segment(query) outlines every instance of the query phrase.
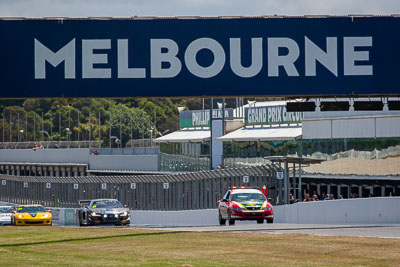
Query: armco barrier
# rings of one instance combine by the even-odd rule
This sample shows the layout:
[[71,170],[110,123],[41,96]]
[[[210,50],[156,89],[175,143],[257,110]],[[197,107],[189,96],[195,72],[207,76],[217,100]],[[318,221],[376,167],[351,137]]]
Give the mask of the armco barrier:
[[309,224],[400,224],[400,197],[378,197],[376,198],[364,198],[340,200],[335,200],[311,202],[302,202],[289,205],[277,206],[274,208],[275,218],[275,222],[280,223]]

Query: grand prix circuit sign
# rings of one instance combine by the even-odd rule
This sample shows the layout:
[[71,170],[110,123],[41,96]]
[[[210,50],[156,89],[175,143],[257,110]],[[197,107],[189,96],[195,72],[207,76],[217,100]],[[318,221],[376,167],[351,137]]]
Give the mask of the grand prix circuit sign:
[[0,98],[37,97],[132,97],[159,96],[163,97],[186,96],[287,96],[400,95],[400,17],[349,17],[299,18],[280,17],[276,18],[208,18],[188,19],[182,18],[160,19],[44,19],[0,20]]

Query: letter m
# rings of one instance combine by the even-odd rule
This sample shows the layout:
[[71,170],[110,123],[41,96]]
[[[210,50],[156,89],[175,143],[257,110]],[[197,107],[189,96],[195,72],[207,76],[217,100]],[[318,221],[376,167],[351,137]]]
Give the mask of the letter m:
[[64,65],[64,75],[65,79],[75,79],[75,38],[55,53],[49,49],[36,39],[34,39],[34,59],[35,75],[35,79],[46,79],[46,62],[48,62],[54,67],[58,66],[61,62],[65,62]]

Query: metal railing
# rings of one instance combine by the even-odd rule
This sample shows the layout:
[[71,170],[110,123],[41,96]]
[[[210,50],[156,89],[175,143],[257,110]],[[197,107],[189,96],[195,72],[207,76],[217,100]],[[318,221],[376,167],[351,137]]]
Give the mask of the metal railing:
[[43,149],[47,149],[68,148],[100,148],[103,142],[102,140],[100,141],[40,141],[32,142],[34,141],[28,142],[0,142],[0,149],[33,149],[37,144],[38,146],[42,145]]

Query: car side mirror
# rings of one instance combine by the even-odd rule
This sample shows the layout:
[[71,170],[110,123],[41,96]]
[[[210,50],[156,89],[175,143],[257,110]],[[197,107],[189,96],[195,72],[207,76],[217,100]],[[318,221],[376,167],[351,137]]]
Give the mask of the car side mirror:
[[10,212],[14,214],[17,212],[13,210],[13,211]]
[[268,202],[272,202],[272,198],[267,198]]
[[222,202],[227,202],[229,200],[225,199],[222,199]]
[[52,210],[48,209],[50,210],[47,210],[48,213],[52,213]]
[[128,206],[126,205],[124,205],[124,208],[128,208]]

